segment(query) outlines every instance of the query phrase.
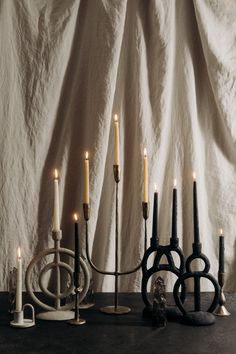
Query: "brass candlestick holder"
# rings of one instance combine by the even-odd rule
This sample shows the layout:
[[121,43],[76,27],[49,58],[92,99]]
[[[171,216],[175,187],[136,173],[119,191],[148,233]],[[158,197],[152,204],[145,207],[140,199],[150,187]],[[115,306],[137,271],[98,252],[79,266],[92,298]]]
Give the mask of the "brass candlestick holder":
[[[116,188],[115,189],[115,271],[107,271],[99,269],[92,261],[89,252],[88,229],[88,222],[90,215],[90,208],[89,204],[83,204],[84,218],[86,222],[86,251],[87,259],[91,267],[97,272],[104,275],[111,275],[115,277],[114,305],[103,307],[99,310],[104,313],[109,314],[116,315],[129,313],[131,309],[129,307],[123,306],[118,305],[118,281],[120,276],[131,274],[135,272],[141,268],[142,261],[134,268],[130,270],[121,272],[119,269],[119,263],[118,244],[119,236],[118,223],[119,219],[118,196],[118,191],[119,193],[118,187],[120,179],[120,172],[119,165],[114,165],[113,167],[115,183]],[[143,203],[143,212],[145,223],[145,235],[144,246],[146,250],[147,236],[147,230],[146,221],[148,217],[148,203]]]
[[[39,306],[46,311],[38,314],[36,317],[43,320],[68,320],[74,318],[74,312],[72,310],[74,306],[73,302],[64,305],[60,302],[64,300],[74,292],[73,277],[73,270],[70,265],[61,260],[61,254],[74,258],[74,251],[60,247],[60,241],[62,237],[62,231],[52,231],[52,237],[54,241],[54,247],[42,251],[34,257],[27,268],[25,280],[26,288],[33,301]],[[88,291],[90,279],[89,269],[81,256],[80,260],[81,268],[84,276],[83,289],[80,294],[80,301],[82,301]],[[32,276],[34,273],[34,277],[38,273],[38,285],[44,295],[48,298],[54,300],[54,306],[45,303],[37,297],[39,293],[35,293],[33,289]],[[45,276],[47,272],[54,270],[56,271],[55,280],[55,287],[54,292],[48,289]],[[63,292],[61,289],[61,268],[63,268],[68,274],[70,278],[70,284]],[[46,265],[38,272],[39,264],[49,255],[54,255],[54,260]]]
[[68,323],[71,325],[82,325],[86,323],[86,320],[81,318],[79,312],[79,296],[83,289],[83,288],[79,286],[80,278],[78,273],[78,277],[76,280],[76,276],[74,272],[74,277],[75,295],[75,306],[74,319],[71,319]]
[[226,308],[225,306],[226,300],[223,290],[225,281],[225,273],[223,272],[218,272],[218,280],[220,287],[220,293],[219,304],[214,313],[215,315],[220,316],[230,316],[231,314]]

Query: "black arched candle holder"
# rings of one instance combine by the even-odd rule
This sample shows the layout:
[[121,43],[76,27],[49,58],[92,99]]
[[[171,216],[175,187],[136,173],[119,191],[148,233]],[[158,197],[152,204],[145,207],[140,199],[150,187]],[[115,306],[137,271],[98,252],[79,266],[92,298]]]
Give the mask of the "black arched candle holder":
[[[149,279],[156,273],[163,271],[168,271],[174,274],[178,277],[185,272],[185,260],[184,255],[182,250],[179,246],[179,239],[171,237],[170,240],[170,244],[165,246],[159,245],[158,240],[154,241],[151,237],[150,247],[146,251],[143,258],[142,267],[143,276],[142,277],[142,298],[144,302],[145,306],[143,313],[143,317],[151,317],[153,303],[149,300],[148,295],[147,287]],[[178,254],[180,262],[179,267],[176,266],[171,252],[174,252]],[[148,267],[148,261],[151,256],[155,251],[156,253],[153,264],[149,269]],[[180,296],[182,303],[185,299],[185,284],[183,283]],[[164,264],[160,263],[163,256],[165,256],[168,263]],[[168,306],[167,311],[168,313]]]
[[[208,258],[201,252],[202,246],[200,242],[196,243],[194,242],[192,246],[193,248],[193,253],[187,258],[186,263],[186,272],[180,275],[175,284],[173,292],[176,304],[182,313],[184,321],[189,324],[196,325],[209,325],[215,323],[215,318],[212,313],[215,309],[219,302],[220,288],[218,283],[216,279],[209,273],[210,267],[210,263]],[[194,282],[194,311],[186,311],[186,310],[180,297],[179,296],[179,288],[184,285],[186,280],[193,278]],[[206,311],[201,310],[201,286],[200,282],[201,278],[206,278],[213,284],[214,288],[214,294],[213,299],[211,303]],[[192,262],[197,259],[201,259],[204,263],[204,269],[201,271],[192,271],[191,266]]]

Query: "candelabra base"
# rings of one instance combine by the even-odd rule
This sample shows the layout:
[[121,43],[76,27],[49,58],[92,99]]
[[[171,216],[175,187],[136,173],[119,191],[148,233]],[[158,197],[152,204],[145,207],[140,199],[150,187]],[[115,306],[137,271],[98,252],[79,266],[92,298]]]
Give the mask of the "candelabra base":
[[73,325],[82,325],[86,323],[86,320],[81,318],[77,319],[73,319],[68,322],[68,324]]
[[219,305],[215,311],[214,314],[217,316],[230,316],[231,314],[225,307],[224,305]]
[[202,311],[198,311],[194,312],[189,312],[183,316],[183,319],[186,324],[191,325],[198,326],[202,326],[211,325],[215,323],[215,318],[213,314],[208,312]]
[[68,311],[57,310],[53,311],[49,311],[40,313],[36,315],[37,319],[49,321],[61,321],[70,320],[74,318],[74,312],[72,311]]
[[128,307],[124,306],[120,306],[114,307],[116,306],[108,306],[100,308],[100,311],[107,314],[115,315],[119,315],[128,313],[132,310]]

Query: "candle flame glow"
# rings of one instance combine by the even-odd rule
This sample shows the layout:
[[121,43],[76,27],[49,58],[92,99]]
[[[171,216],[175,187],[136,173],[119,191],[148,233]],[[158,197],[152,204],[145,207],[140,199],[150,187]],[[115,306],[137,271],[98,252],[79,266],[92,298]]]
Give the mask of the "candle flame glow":
[[174,186],[174,189],[177,185],[177,179],[175,178],[173,182]]
[[196,174],[197,173],[193,172],[193,176],[194,182],[196,179]]
[[89,154],[87,150],[85,153],[85,159],[88,160],[89,156]]
[[116,113],[114,116],[114,122],[118,122],[118,115]]
[[21,256],[21,251],[20,247],[18,247],[17,252],[18,257],[20,260]]
[[221,227],[220,232],[221,237],[223,234],[223,229]]
[[54,171],[54,178],[57,179],[58,179],[58,170],[56,168]]
[[144,148],[144,157],[147,157],[147,150],[148,149]]
[[74,221],[78,221],[78,214],[76,213],[74,213],[73,218],[74,216]]
[[154,183],[154,189],[156,193],[157,191],[157,185],[158,184]]

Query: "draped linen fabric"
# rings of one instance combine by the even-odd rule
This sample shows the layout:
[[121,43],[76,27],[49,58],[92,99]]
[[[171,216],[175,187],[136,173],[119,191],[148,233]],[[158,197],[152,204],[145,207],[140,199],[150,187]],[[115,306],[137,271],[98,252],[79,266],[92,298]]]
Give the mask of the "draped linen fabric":
[[[143,162],[143,148],[147,147],[149,163],[149,184],[150,214],[147,225],[148,241],[151,236],[154,183],[157,183],[159,195],[159,235],[161,244],[168,244],[171,232],[171,210],[173,179],[177,177],[178,199],[178,233],[181,247],[187,257],[191,252],[193,239],[192,174],[194,169],[197,176],[200,232],[203,251],[210,259],[212,275],[217,276],[218,266],[218,242],[219,228],[223,227],[225,236],[225,269],[227,273],[226,290],[236,290],[236,244],[235,240],[236,210],[236,8],[234,0],[66,0],[0,0],[0,143],[1,149],[0,208],[0,290],[7,290],[10,269],[16,265],[16,248],[21,245],[24,271],[34,255],[45,248],[53,246],[51,231],[53,208],[53,169],[58,168],[60,175],[60,191],[61,225],[63,234],[62,245],[74,249],[72,215],[75,210],[80,213],[80,235],[83,254],[85,249],[85,231],[82,211],[83,193],[83,154],[88,149],[90,156],[91,215],[89,223],[90,253],[95,264],[101,269],[114,270],[114,252],[115,188],[113,174],[114,138],[112,115],[118,113],[120,121],[121,179],[119,187],[120,270],[127,270],[136,266],[142,257],[144,242],[144,226],[142,216]],[[120,291],[140,291],[141,275],[140,271],[120,279]],[[98,291],[114,291],[114,278],[93,273],[94,288]],[[175,278],[168,274],[165,279],[168,291],[172,288]],[[203,289],[212,289],[207,282]]]

